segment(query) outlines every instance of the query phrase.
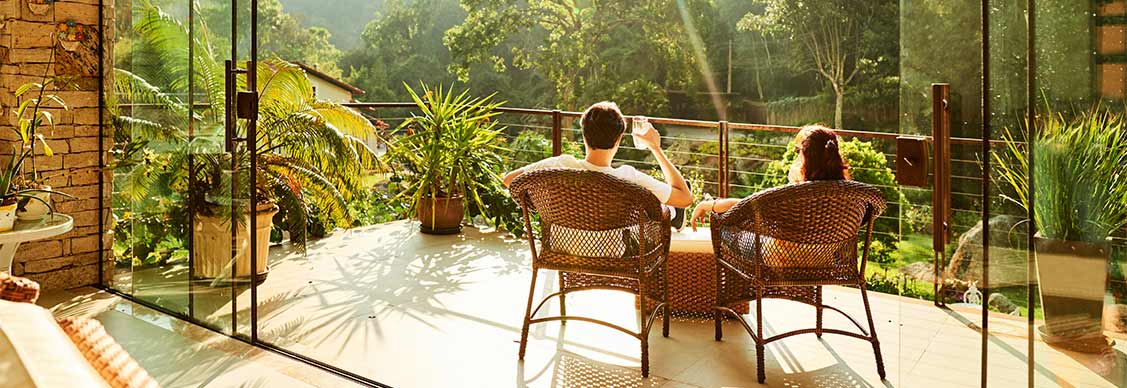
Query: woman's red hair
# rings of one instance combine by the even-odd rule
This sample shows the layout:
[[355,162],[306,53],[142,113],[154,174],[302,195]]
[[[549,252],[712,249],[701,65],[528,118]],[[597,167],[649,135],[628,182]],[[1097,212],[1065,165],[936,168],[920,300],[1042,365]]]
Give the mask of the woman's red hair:
[[809,125],[802,128],[796,137],[794,144],[801,152],[791,173],[791,179],[792,183],[811,181],[834,180],[850,180],[849,165],[842,157],[839,150],[839,139],[833,130],[820,125]]

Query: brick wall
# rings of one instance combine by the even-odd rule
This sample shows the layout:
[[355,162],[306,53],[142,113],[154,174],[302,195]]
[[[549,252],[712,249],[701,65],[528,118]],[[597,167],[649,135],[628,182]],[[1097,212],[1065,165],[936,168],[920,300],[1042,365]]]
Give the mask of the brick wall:
[[[104,21],[112,30],[113,0],[62,0],[33,11],[28,0],[0,0],[0,106],[5,107],[0,114],[0,140],[5,150],[14,138],[11,127],[18,120],[11,111],[16,101],[13,91],[26,82],[41,82],[44,74],[73,76],[71,85],[55,93],[68,103],[70,110],[55,110],[56,126],[52,129],[42,129],[56,155],[37,157],[38,170],[51,177],[47,182],[55,189],[78,197],[72,200],[53,196],[56,211],[74,216],[74,230],[56,238],[22,244],[16,255],[12,269],[13,274],[37,280],[46,289],[69,288],[97,283],[98,259],[105,260],[106,279],[112,272],[112,231],[99,229],[98,212],[103,211],[109,221],[108,202],[101,201],[99,194],[99,174],[105,177],[104,198],[109,198],[111,177],[99,157],[99,135],[105,135],[105,150],[112,144],[112,133],[102,133],[99,121],[99,94],[98,41],[102,38],[98,24],[99,3],[103,3],[106,11]],[[69,21],[83,25],[87,36],[72,52],[62,47],[57,36],[60,24]],[[112,55],[108,50],[105,56],[105,87],[112,85]],[[106,251],[99,252],[99,239],[104,239]],[[112,43],[112,31],[107,30],[105,39]]]

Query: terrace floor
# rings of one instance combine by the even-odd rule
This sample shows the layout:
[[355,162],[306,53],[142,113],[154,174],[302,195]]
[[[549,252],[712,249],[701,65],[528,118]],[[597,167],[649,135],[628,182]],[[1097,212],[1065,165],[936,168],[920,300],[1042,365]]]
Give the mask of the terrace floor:
[[[525,242],[469,228],[460,236],[430,236],[418,234],[414,222],[396,222],[342,232],[310,244],[306,255],[279,247],[272,248],[271,274],[259,287],[259,338],[396,387],[755,387],[755,346],[737,322],[726,322],[724,342],[713,341],[711,320],[674,319],[670,338],[662,338],[659,327],[651,333],[651,379],[640,378],[638,341],[613,330],[581,322],[540,324],[532,327],[526,361],[518,363],[516,355],[530,272],[528,248]],[[940,309],[927,302],[880,294],[870,294],[888,373],[887,381],[878,379],[870,344],[855,339],[829,335],[820,340],[811,335],[792,337],[767,346],[767,387],[979,387],[981,313],[971,309]],[[269,352],[262,351],[92,289],[50,294],[41,302],[62,315],[93,315],[105,322],[111,332],[164,386],[248,386],[343,385],[336,377]],[[1035,382],[1037,387],[1127,387],[1127,337],[1119,337],[1115,352],[1097,356],[1068,353],[1035,342]],[[1025,386],[1027,354],[1025,321],[1000,315],[990,320],[989,377],[991,387]],[[628,328],[637,328],[632,296],[610,291],[593,291],[568,297],[569,313],[597,316]],[[815,322],[811,307],[786,301],[767,301],[763,307],[768,335]],[[208,321],[231,321],[227,291],[197,287],[196,306],[212,306]],[[834,287],[827,289],[827,303],[863,318],[858,290]],[[250,292],[242,289],[237,300],[242,329],[248,327]],[[539,296],[556,288],[554,273],[546,272],[537,288]],[[134,273],[133,282],[167,278],[167,270]],[[827,313],[827,327],[849,328],[848,322]],[[138,289],[138,293],[169,293],[175,284],[162,288]]]

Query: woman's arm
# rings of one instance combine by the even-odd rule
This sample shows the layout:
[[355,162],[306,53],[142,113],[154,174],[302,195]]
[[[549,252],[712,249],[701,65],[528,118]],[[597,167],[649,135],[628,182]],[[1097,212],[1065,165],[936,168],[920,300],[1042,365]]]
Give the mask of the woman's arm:
[[505,188],[509,188],[509,187],[514,179],[525,172],[526,167],[522,167],[512,171],[508,173],[503,177],[502,182]]
[[743,199],[736,198],[727,198],[725,199],[707,200],[699,203],[694,210],[691,219],[691,226],[694,231],[696,231],[698,222],[703,223],[707,221],[710,212],[722,213],[725,212],[733,207]]

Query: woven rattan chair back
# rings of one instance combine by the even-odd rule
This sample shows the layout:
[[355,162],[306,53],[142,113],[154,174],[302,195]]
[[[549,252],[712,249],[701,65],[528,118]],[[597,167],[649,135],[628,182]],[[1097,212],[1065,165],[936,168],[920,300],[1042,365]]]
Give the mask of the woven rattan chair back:
[[720,217],[713,228],[718,228],[727,250],[757,257],[768,267],[783,268],[825,268],[847,265],[857,267],[857,239],[859,230],[868,219],[882,213],[886,205],[880,191],[873,186],[853,181],[814,181],[778,187],[759,192],[745,199]]
[[[543,322],[576,320],[603,325],[633,336],[640,341],[642,375],[649,375],[648,335],[658,314],[662,312],[662,334],[668,337],[670,314],[666,272],[671,228],[668,216],[655,196],[642,187],[601,172],[570,169],[544,169],[521,174],[511,184],[510,193],[521,206],[532,256],[532,276],[518,355],[523,360],[527,344],[529,325]],[[635,332],[611,323],[588,317],[572,316],[566,313],[566,294],[591,289],[611,289],[629,292],[638,296],[638,311],[641,327]],[[539,269],[559,270],[559,291],[547,296],[533,309]],[[560,316],[536,317],[545,301],[559,296]],[[533,217],[539,217],[539,230],[533,230]]]
[[[525,173],[515,179],[510,188],[511,193],[523,209],[539,216],[541,250],[577,256],[612,258],[633,258],[639,254],[639,243],[648,245],[650,253],[660,238],[659,220],[662,216],[661,204],[653,194],[640,186],[601,172],[567,169],[546,169]],[[645,230],[645,238],[639,238],[640,230]]]

